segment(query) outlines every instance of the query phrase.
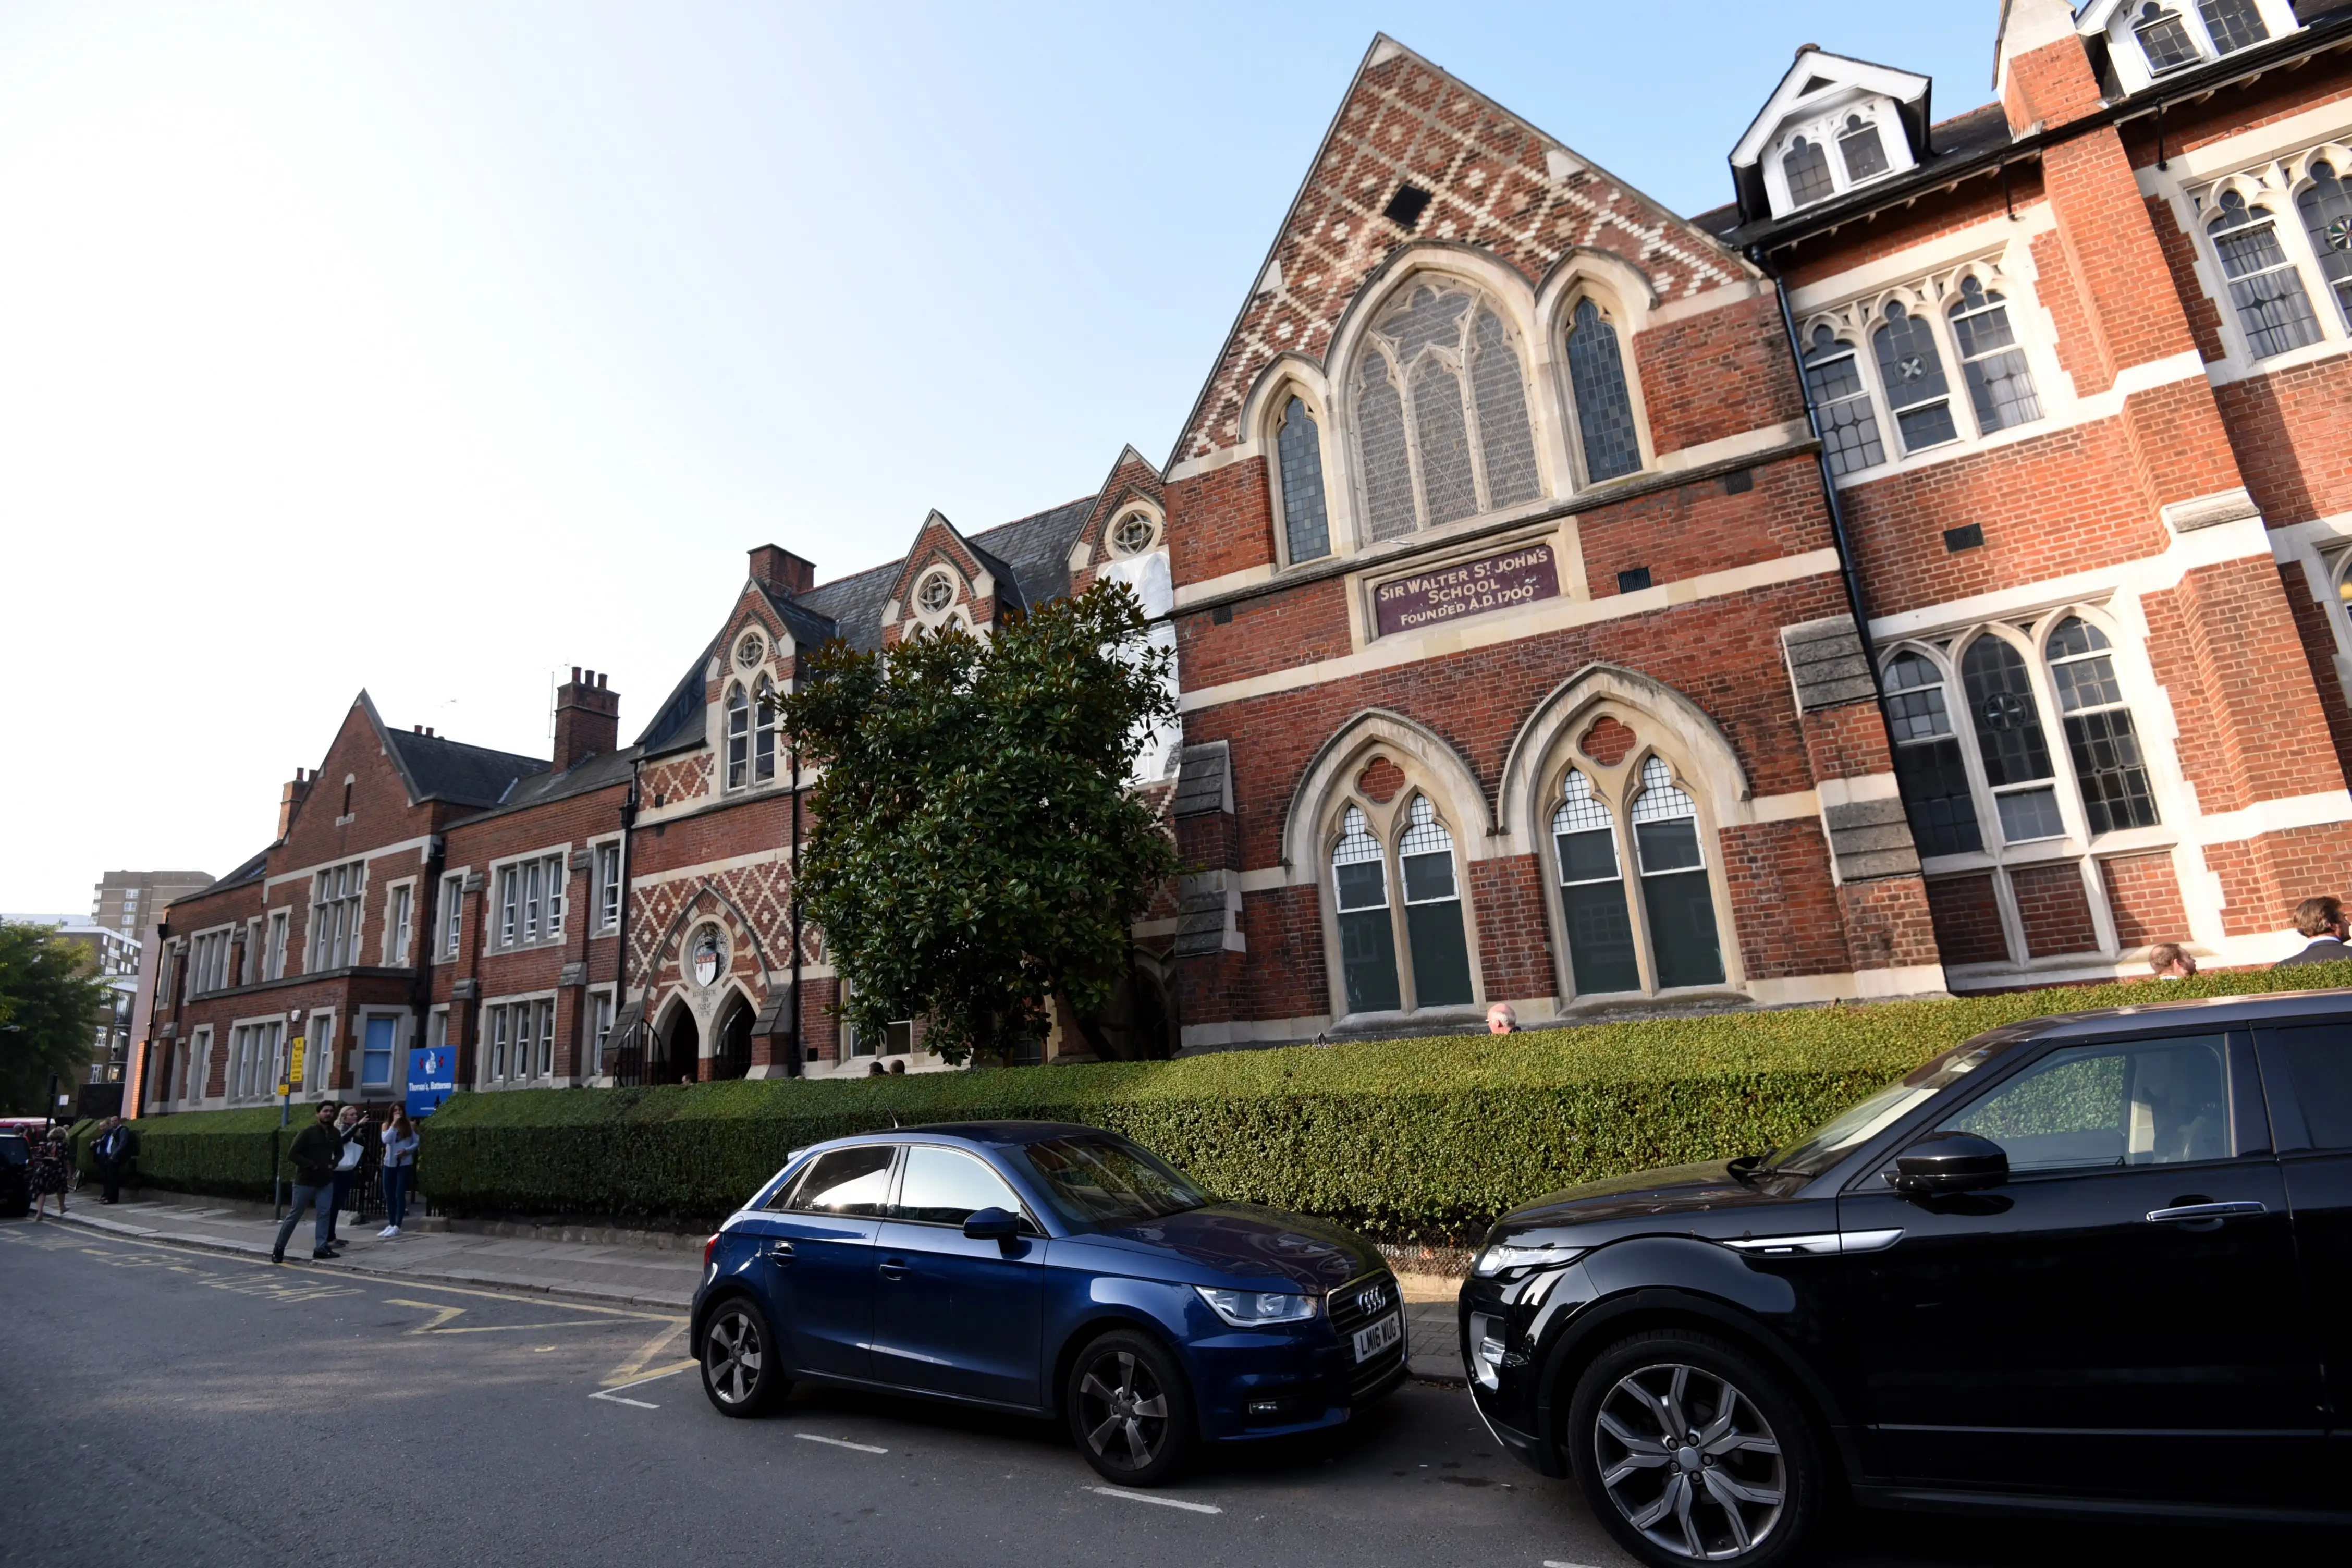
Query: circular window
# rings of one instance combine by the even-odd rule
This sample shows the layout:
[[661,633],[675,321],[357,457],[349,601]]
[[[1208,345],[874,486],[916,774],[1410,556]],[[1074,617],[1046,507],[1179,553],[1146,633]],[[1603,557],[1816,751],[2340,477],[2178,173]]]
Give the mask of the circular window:
[[1150,547],[1156,537],[1156,525],[1148,514],[1137,512],[1123,517],[1114,527],[1111,536],[1112,548],[1118,555],[1129,556],[1139,553]]
[[946,611],[954,600],[954,584],[945,574],[935,574],[925,580],[919,588],[916,596],[918,608],[925,615],[937,616]]
[[706,926],[696,935],[691,949],[691,971],[697,984],[707,987],[715,983],[721,971],[724,948],[722,938],[717,928]]
[[761,661],[765,650],[761,638],[755,633],[746,636],[739,646],[737,656],[739,662],[747,668],[755,666]]

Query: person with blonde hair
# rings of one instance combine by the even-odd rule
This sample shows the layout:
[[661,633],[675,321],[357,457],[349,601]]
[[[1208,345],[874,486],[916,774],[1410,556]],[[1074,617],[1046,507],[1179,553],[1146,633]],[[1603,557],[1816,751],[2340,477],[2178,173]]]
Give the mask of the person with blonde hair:
[[381,1174],[388,1224],[379,1232],[379,1240],[399,1237],[420,1138],[403,1106],[392,1106],[378,1135],[382,1144]]
[[2152,946],[2148,954],[2148,964],[2154,977],[2159,979],[2183,979],[2195,977],[2199,971],[2195,959],[2183,945],[2173,942],[2163,942]]

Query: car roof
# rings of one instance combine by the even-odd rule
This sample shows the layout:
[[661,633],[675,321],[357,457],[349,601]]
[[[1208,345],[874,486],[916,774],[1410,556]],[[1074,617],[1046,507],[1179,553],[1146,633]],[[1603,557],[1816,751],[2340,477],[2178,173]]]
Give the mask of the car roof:
[[927,1124],[878,1131],[834,1141],[841,1144],[879,1141],[903,1141],[917,1137],[944,1137],[988,1146],[1019,1146],[1057,1137],[1087,1136],[1097,1137],[1118,1136],[1099,1128],[1082,1124],[1037,1121],[999,1121]]
[[2352,1017],[2352,990],[2331,989],[2174,1000],[2042,1016],[1997,1029],[1979,1038],[1986,1043],[2041,1041],[2057,1038],[2095,1038],[2136,1033],[2168,1026],[2222,1028],[2321,1017]]

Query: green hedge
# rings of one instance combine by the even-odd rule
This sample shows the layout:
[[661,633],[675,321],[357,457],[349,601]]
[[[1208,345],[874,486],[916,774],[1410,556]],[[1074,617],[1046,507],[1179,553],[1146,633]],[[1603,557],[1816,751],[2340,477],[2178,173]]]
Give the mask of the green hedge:
[[[135,1169],[140,1184],[177,1191],[236,1198],[267,1200],[272,1196],[272,1148],[285,1149],[312,1113],[308,1106],[294,1106],[296,1119],[280,1135],[280,1108],[275,1105],[231,1110],[144,1117],[134,1124],[141,1143]],[[288,1164],[282,1173],[290,1181],[293,1170]]]
[[[581,1214],[699,1222],[728,1212],[781,1167],[789,1151],[825,1138],[901,1124],[1003,1118],[1077,1121],[1118,1130],[1151,1147],[1220,1194],[1328,1216],[1388,1237],[1467,1236],[1502,1210],[1563,1185],[1634,1170],[1759,1151],[1794,1137],[1938,1051],[1995,1026],[2055,1012],[2188,997],[2352,984],[2349,963],[2294,971],[2232,973],[2186,982],[2034,991],[1983,997],[1632,1022],[1499,1037],[1463,1037],[1209,1055],[1173,1062],[1087,1065],[857,1079],[742,1081],[614,1090],[567,1089],[457,1095],[424,1123],[419,1185],[445,1213],[527,1215]],[[162,1184],[245,1195],[266,1192],[272,1109],[146,1120],[143,1166]]]

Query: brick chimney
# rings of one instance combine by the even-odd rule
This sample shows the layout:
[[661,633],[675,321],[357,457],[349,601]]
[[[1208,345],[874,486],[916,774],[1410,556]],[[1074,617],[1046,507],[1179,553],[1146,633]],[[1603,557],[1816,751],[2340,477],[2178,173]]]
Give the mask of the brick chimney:
[[283,839],[289,832],[293,816],[305,798],[316,775],[298,767],[293,780],[283,786],[277,837]]
[[573,666],[570,681],[559,689],[556,699],[553,767],[558,773],[567,771],[593,755],[612,753],[617,747],[619,695],[607,688],[605,676]]
[[2032,127],[2055,127],[2097,110],[2104,101],[2084,43],[2075,27],[2073,6],[2064,0],[2005,0],[2000,18],[1995,85],[2013,133],[2023,134]]
[[781,596],[791,597],[807,593],[814,587],[815,568],[814,563],[773,543],[752,548],[749,552],[751,576]]

